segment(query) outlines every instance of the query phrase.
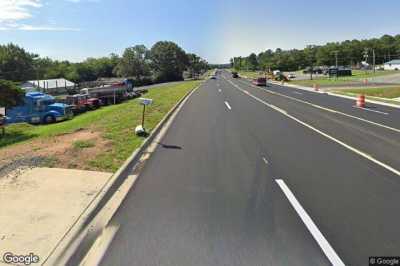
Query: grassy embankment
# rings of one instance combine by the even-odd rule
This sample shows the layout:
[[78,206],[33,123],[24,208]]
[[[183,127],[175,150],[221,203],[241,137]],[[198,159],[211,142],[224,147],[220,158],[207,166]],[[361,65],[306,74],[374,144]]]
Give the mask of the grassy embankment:
[[[100,133],[102,137],[111,143],[106,152],[97,155],[90,163],[93,168],[101,170],[115,171],[129,156],[133,151],[141,145],[143,138],[135,136],[134,131],[135,126],[141,123],[142,106],[139,105],[137,98],[120,104],[104,107],[98,110],[85,113],[75,117],[71,120],[55,124],[35,126],[23,123],[7,126],[6,131],[6,135],[0,139],[0,148],[2,148],[20,143],[25,143],[42,138],[50,138],[75,132],[84,129],[88,129]],[[188,81],[188,82],[155,88],[149,90],[145,97],[153,99],[153,104],[146,111],[146,118],[145,127],[151,131],[166,114],[186,93],[200,84],[200,81]],[[78,142],[74,142],[74,148],[79,150],[96,144],[94,143]]]

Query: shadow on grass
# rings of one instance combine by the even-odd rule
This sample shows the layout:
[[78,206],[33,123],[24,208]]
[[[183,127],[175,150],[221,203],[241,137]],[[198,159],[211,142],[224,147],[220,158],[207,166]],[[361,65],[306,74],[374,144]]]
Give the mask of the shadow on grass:
[[14,144],[28,140],[33,138],[37,136],[36,134],[27,133],[19,132],[8,131],[6,130],[4,135],[0,135],[0,148],[1,148]]

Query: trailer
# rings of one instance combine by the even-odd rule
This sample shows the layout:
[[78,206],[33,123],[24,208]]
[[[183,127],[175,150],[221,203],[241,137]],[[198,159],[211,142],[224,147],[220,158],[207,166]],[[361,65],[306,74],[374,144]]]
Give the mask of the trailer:
[[123,82],[111,84],[112,85],[105,85],[92,88],[85,88],[80,91],[80,94],[86,95],[90,98],[97,98],[105,105],[114,104],[119,103],[129,98],[129,93],[133,92],[133,87],[132,83],[128,80],[124,80]]

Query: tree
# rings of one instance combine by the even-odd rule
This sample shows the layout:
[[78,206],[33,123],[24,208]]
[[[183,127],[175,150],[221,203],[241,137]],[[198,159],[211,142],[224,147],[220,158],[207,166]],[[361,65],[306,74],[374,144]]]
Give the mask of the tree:
[[24,94],[23,90],[17,87],[13,82],[5,80],[0,80],[0,106],[8,108],[16,106],[22,102]]
[[0,78],[13,81],[23,81],[31,79],[34,77],[34,59],[38,57],[37,55],[26,52],[24,49],[11,43],[6,45],[0,45]]
[[188,60],[188,65],[187,69],[189,72],[191,77],[195,77],[201,74],[202,71],[206,71],[208,68],[208,63],[195,54],[187,54]]
[[149,52],[145,45],[136,45],[135,46],[127,48],[125,50],[122,57],[116,67],[115,71],[118,76],[127,77],[134,77],[138,81],[142,80],[145,77],[149,77],[151,74],[149,62]]
[[[24,93],[21,89],[16,87],[16,86],[13,82],[5,80],[0,80],[0,105],[1,107],[10,108],[19,105],[23,100]],[[0,122],[0,127],[1,127],[2,131],[2,135],[4,135],[5,131],[4,127],[1,126],[1,121]],[[1,120],[3,120],[2,116],[0,119]]]
[[162,82],[171,81],[183,80],[183,72],[188,65],[188,58],[186,54],[183,49],[176,44],[172,42],[166,41],[161,41],[154,44],[150,51],[150,55],[152,63],[152,67],[155,71],[156,81]]

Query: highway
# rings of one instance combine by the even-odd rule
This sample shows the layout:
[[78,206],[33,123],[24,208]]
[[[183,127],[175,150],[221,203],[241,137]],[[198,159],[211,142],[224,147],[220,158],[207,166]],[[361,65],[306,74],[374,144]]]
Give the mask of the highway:
[[188,99],[155,151],[142,170],[138,180],[111,221],[120,227],[103,258],[101,265],[368,265],[368,256],[399,256],[400,244],[400,155],[400,110],[384,106],[371,105],[365,110],[354,108],[354,103],[347,99],[274,85],[255,87],[244,79],[232,79],[228,72],[221,72],[215,80],[208,80]]

